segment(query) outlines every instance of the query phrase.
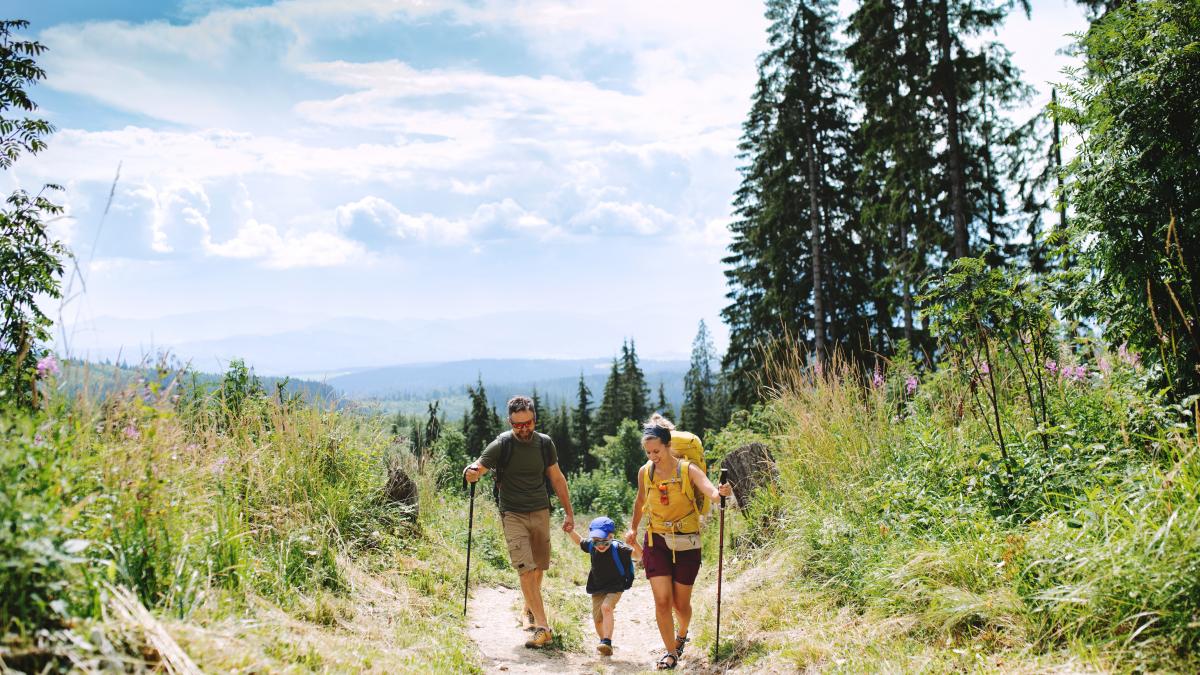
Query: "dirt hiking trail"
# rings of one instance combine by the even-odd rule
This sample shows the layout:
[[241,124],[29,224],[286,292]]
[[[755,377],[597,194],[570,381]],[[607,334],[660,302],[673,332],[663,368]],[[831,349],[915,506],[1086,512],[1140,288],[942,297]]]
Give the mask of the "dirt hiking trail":
[[[519,590],[500,587],[480,587],[473,590],[469,605],[468,626],[469,635],[483,656],[485,671],[489,673],[553,673],[557,674],[654,672],[656,660],[665,652],[654,619],[654,604],[649,584],[641,579],[629,591],[625,592],[616,608],[616,619],[613,638],[614,652],[613,656],[603,656],[595,651],[597,640],[590,613],[579,619],[584,641],[582,652],[526,649],[523,644],[531,634],[523,629],[521,614],[523,603]],[[709,672],[707,659],[696,651],[695,645],[689,645],[675,672],[696,673]]]

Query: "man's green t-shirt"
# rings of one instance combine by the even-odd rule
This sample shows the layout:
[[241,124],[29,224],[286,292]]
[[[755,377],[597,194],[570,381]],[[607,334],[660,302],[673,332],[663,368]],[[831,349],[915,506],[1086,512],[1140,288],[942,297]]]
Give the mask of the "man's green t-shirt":
[[[551,439],[535,432],[527,442],[522,442],[510,431],[502,434],[486,447],[481,457],[481,463],[493,472],[500,463],[502,443],[506,436],[512,436],[512,452],[508,464],[503,471],[499,507],[501,512],[527,513],[550,508],[550,501],[545,486],[549,480],[543,476],[546,468],[557,463],[556,449]],[[545,442],[549,462],[544,464],[541,446]]]

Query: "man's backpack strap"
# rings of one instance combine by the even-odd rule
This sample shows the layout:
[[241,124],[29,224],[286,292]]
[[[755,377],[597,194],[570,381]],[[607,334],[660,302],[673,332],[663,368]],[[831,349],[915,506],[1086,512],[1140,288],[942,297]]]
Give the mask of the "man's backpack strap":
[[[493,491],[493,497],[498,505],[503,473],[512,459],[514,441],[512,432],[504,432],[498,437],[501,443],[500,459],[494,472]],[[543,460],[543,479],[548,495],[552,493],[551,485],[545,477],[544,472],[550,465],[550,455],[547,442],[548,436],[536,431],[539,441],[539,447]]]

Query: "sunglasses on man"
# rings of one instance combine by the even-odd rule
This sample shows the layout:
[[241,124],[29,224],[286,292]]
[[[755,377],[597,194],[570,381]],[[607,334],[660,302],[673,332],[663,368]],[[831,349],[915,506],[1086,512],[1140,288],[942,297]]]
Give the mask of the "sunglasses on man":
[[519,430],[523,430],[532,429],[535,423],[535,419],[532,419],[526,422],[515,422],[510,420],[510,424],[513,429]]

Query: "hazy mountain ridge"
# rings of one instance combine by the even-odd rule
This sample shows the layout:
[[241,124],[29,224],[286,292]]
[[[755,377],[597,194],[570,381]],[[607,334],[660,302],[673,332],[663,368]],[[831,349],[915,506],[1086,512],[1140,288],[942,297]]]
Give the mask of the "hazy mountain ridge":
[[[215,312],[197,312],[153,319],[128,319],[105,317],[82,321],[56,336],[58,353],[92,361],[122,359],[131,362],[166,351],[204,371],[222,371],[233,358],[240,358],[262,375],[304,374],[306,378],[319,380],[403,364],[441,364],[472,360],[489,360],[496,355],[536,361],[564,360],[609,363],[608,359],[590,359],[589,355],[611,353],[619,346],[622,335],[635,338],[639,354],[666,357],[688,354],[689,342],[646,331],[635,314],[595,315],[569,312],[537,313],[527,320],[502,313],[451,319],[382,319],[358,317],[319,318],[314,315],[266,308]],[[473,371],[461,384],[475,380]],[[536,321],[536,332],[531,334],[531,320]],[[565,377],[573,373],[554,373],[553,377]]]

